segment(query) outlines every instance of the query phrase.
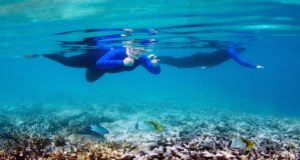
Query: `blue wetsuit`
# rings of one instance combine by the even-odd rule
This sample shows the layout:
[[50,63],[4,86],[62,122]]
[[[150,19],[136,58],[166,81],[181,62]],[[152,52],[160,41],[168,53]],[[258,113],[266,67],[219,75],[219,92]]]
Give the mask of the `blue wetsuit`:
[[[117,72],[125,70],[130,70],[134,69],[132,67],[124,66],[123,60],[127,57],[126,50],[126,48],[122,47],[118,48],[115,48],[110,51],[98,59],[96,63],[97,68],[100,69],[107,70],[107,72]],[[146,56],[147,55],[142,55],[134,64],[135,67],[140,64],[153,74],[159,74],[160,72],[160,68],[159,66],[155,66],[151,63],[151,59]]]
[[136,59],[132,66],[124,66],[123,60],[127,57],[126,48],[122,47],[116,47],[114,48],[108,48],[89,50],[85,53],[69,57],[66,57],[62,54],[44,54],[43,56],[47,58],[51,59],[60,63],[67,66],[81,68],[87,68],[86,73],[86,78],[88,82],[93,82],[100,78],[100,77],[106,73],[116,73],[126,71],[130,71],[134,69],[141,64],[144,67],[152,74],[159,74],[161,70],[159,65],[155,66],[151,63],[151,59],[145,55],[141,56],[137,61]]
[[250,68],[257,68],[257,65],[252,64],[244,60],[239,57],[239,53],[237,51],[235,47],[230,47],[227,49],[227,53],[229,57],[239,64],[245,67]]

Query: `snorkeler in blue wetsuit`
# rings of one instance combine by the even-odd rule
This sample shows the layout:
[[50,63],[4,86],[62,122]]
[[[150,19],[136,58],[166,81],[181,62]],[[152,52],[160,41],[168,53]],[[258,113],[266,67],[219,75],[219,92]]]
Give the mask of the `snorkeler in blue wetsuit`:
[[[106,73],[116,73],[126,71],[130,71],[141,65],[147,69],[150,73],[155,74],[159,74],[161,70],[157,58],[154,54],[146,55],[145,54],[146,49],[142,47],[119,47],[103,47],[113,41],[106,42],[102,40],[108,39],[119,38],[127,36],[127,34],[112,34],[114,35],[109,35],[97,37],[91,37],[85,38],[81,41],[60,41],[62,47],[71,45],[69,52],[81,50],[76,47],[76,45],[82,45],[87,46],[83,54],[72,56],[69,57],[65,56],[66,51],[61,52],[52,54],[34,54],[24,55],[25,58],[34,58],[42,56],[60,63],[66,66],[80,68],[86,68],[86,80],[89,82],[94,82]],[[88,48],[90,47],[97,47],[95,48]]]
[[151,54],[147,56],[144,53],[144,48],[128,47],[114,47],[112,48],[105,48],[92,50],[88,50],[88,52],[78,55],[67,57],[63,54],[58,53],[52,54],[43,54],[42,56],[50,59],[60,63],[66,66],[81,68],[87,68],[86,73],[86,80],[89,82],[94,82],[106,73],[116,73],[126,71],[130,71],[134,69],[138,66],[141,65],[147,69],[150,73],[158,75],[161,72],[157,57],[155,55]]

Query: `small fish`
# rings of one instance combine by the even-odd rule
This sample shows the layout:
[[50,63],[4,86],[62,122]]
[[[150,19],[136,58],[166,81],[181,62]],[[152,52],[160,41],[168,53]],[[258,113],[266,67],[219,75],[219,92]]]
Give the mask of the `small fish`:
[[94,132],[102,135],[107,134],[109,134],[109,131],[105,128],[101,126],[97,125],[90,125],[90,130]]
[[246,139],[242,137],[238,138],[236,138],[232,140],[231,145],[232,148],[244,149],[249,150],[253,148],[254,144],[251,140]]
[[137,122],[135,125],[135,129],[140,131],[144,131],[148,132],[149,131],[153,131],[154,130],[153,127],[148,124],[144,121],[140,121],[142,122]]
[[138,130],[139,130],[139,125],[138,121],[135,125],[135,129]]
[[145,121],[145,123],[152,127],[157,133],[160,133],[164,131],[164,129],[161,123],[160,123],[156,121],[151,120],[149,121]]
[[246,146],[245,149],[248,150],[253,148],[254,144],[251,140],[243,138],[242,136],[240,139]]

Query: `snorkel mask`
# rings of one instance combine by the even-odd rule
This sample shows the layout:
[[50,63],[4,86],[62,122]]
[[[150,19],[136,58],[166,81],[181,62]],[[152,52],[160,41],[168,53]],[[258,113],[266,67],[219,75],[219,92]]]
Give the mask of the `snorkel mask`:
[[135,59],[139,59],[143,54],[146,50],[144,48],[140,47],[126,47],[126,52],[127,56],[132,58]]

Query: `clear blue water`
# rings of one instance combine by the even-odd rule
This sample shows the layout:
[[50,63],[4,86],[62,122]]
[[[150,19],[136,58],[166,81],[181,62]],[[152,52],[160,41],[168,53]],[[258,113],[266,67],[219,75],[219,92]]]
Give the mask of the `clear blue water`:
[[[41,1],[33,0],[1,0],[0,5],[0,62],[1,66],[0,93],[1,106],[6,107],[10,104],[28,102],[54,103],[67,102],[104,103],[113,103],[154,104],[174,103],[184,105],[189,104],[196,108],[207,107],[227,108],[247,112],[268,114],[300,116],[300,92],[300,75],[298,71],[300,67],[298,51],[300,42],[300,1],[284,0],[254,1],[249,0],[237,1],[224,0],[212,1],[186,0],[180,1],[154,0],[150,2],[133,0],[126,1],[108,0],[71,0],[59,1],[45,0]],[[158,76],[153,76],[140,67],[133,71],[116,74],[108,74],[93,84],[85,81],[83,69],[69,68],[43,58],[38,58],[30,60],[22,58],[22,55],[37,53],[52,53],[63,50],[58,41],[77,41],[86,37],[107,35],[121,32],[117,31],[83,32],[79,30],[96,29],[125,29],[123,28],[140,29],[157,29],[158,33],[153,35],[144,33],[134,32],[130,36],[120,39],[114,45],[120,45],[125,42],[136,39],[154,39],[158,41],[149,46],[156,55],[166,55],[183,56],[192,54],[198,51],[207,51],[207,48],[200,48],[207,43],[203,41],[217,41],[223,43],[231,42],[240,44],[247,49],[242,56],[249,61],[264,65],[265,70],[254,70],[241,67],[231,60],[218,66],[207,69],[196,68],[190,69],[180,69],[168,66],[162,65],[162,73]],[[54,35],[54,34],[69,31],[79,31],[66,34]]]

